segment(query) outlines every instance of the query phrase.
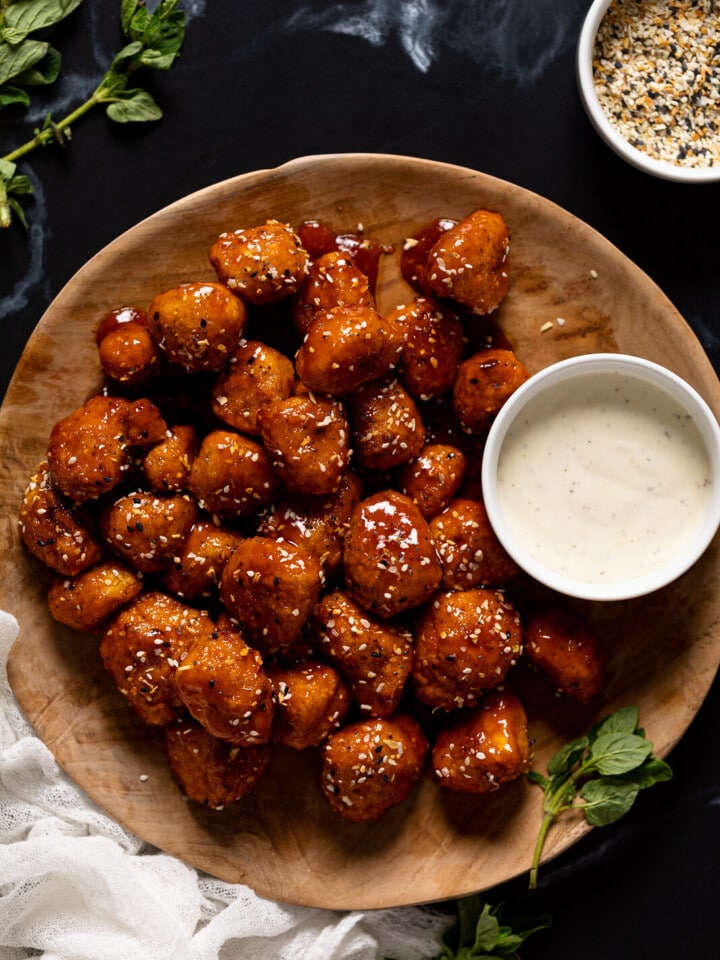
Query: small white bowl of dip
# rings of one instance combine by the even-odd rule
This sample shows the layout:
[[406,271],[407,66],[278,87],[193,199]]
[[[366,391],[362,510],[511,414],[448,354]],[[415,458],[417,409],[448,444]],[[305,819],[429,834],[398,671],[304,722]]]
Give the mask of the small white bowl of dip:
[[686,0],[670,5],[670,0],[594,0],[586,15],[579,38],[576,63],[578,85],[584,109],[599,135],[619,156],[637,168],[656,177],[676,182],[703,183],[720,181],[720,130],[709,123],[717,121],[717,89],[720,67],[712,53],[720,35],[720,23],[712,11],[700,19],[697,6]]
[[496,535],[515,562],[536,580],[565,595],[592,600],[620,600],[644,595],[667,585],[689,569],[710,544],[720,524],[720,426],[710,407],[688,383],[661,365],[625,354],[590,354],[558,362],[531,377],[507,400],[490,429],[482,461],[483,500]]

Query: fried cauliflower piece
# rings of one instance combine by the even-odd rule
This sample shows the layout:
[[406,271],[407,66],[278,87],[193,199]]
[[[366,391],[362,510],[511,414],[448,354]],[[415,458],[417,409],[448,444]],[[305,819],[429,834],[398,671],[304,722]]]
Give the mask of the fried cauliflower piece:
[[264,406],[273,401],[286,399],[292,395],[295,384],[295,372],[291,360],[277,350],[257,341],[241,340],[217,380],[212,393],[212,410],[219,419],[241,432],[253,435],[260,434],[260,413]]
[[344,573],[347,592],[363,608],[384,619],[418,606],[430,599],[440,583],[442,572],[426,521],[412,500],[394,490],[384,490],[360,502],[352,514],[344,549]]
[[103,548],[82,522],[75,507],[54,486],[47,462],[43,461],[31,478],[23,496],[19,511],[19,530],[22,541],[29,553],[51,568],[64,576],[76,576],[99,562],[104,552]]
[[529,377],[528,371],[511,350],[495,348],[481,351],[461,364],[453,391],[453,409],[465,432],[478,434],[486,431],[494,418],[507,400]]
[[95,631],[120,608],[137,597],[143,589],[142,579],[134,572],[114,561],[102,563],[73,577],[56,577],[48,591],[48,605],[51,615],[58,621],[75,630],[82,631]]
[[134,569],[146,574],[159,572],[168,567],[174,557],[180,554],[199,513],[195,503],[188,495],[162,496],[141,491],[136,491],[118,499],[102,513],[100,525],[107,547]]
[[75,502],[85,502],[110,491],[119,483],[130,466],[132,446],[146,448],[158,442],[166,435],[167,427],[157,408],[148,400],[129,401],[97,394],[69,415],[58,421],[52,429],[48,447],[47,458],[54,484],[64,496]]
[[299,637],[304,624],[316,601],[324,580],[321,564],[315,555],[302,547],[264,537],[252,537],[241,542],[227,563],[222,575],[220,592],[223,605],[252,641],[261,644],[263,648],[272,650],[290,645]]
[[501,591],[486,589],[473,589],[462,592],[450,591],[439,593],[421,616],[415,631],[415,660],[413,672],[413,686],[418,699],[430,707],[451,710],[475,705],[483,693],[499,685],[522,653],[523,633],[519,614]]
[[451,298],[479,315],[487,314],[497,309],[507,293],[509,285],[508,262],[510,238],[508,227],[500,213],[478,209],[441,234],[429,252],[425,272],[425,281],[438,296]]
[[317,318],[310,326],[303,343],[297,352],[295,360],[297,374],[308,389],[316,393],[339,397],[347,396],[363,384],[387,375],[398,362],[402,341],[399,331],[389,322],[383,319],[373,307],[355,304],[335,308]]
[[272,506],[260,520],[257,529],[257,535],[284,541],[308,550],[319,559],[327,579],[339,571],[342,561],[344,540],[352,513],[361,498],[362,484],[356,474],[348,470],[343,476],[336,492],[325,497],[290,497]]
[[179,698],[194,718],[213,736],[240,746],[249,746],[265,743],[269,740],[274,708],[272,682],[263,668],[263,660],[258,651],[248,646],[239,633],[227,630],[216,630],[198,637],[190,644],[185,658],[176,673],[176,687]]
[[181,716],[185,709],[176,689],[176,671],[185,658],[192,642],[198,637],[210,637],[215,627],[207,613],[186,606],[170,596],[157,591],[150,591],[141,595],[117,614],[106,627],[99,647],[104,664],[120,690],[144,722],[151,725],[166,725]]
[[355,701],[366,716],[388,718],[396,712],[413,664],[412,636],[408,630],[396,625],[383,622],[371,617],[342,591],[337,590],[323,596],[313,611],[314,642],[319,652],[338,668],[349,684]]
[[353,448],[358,462],[365,468],[378,471],[391,469],[409,461],[418,455],[424,443],[424,427],[418,410],[411,396],[395,378],[369,382],[355,390],[348,399],[348,409],[352,426]]
[[350,706],[350,693],[340,674],[331,666],[314,661],[305,661],[295,665],[270,667],[267,671],[273,683],[275,694],[275,709],[271,737],[272,741],[294,749],[302,749],[319,746],[322,741],[340,726]]
[[272,218],[261,225],[222,233],[207,253],[220,281],[248,302],[257,305],[279,302],[297,291],[308,271],[309,256],[291,227]]
[[321,790],[333,810],[343,818],[355,822],[377,821],[392,807],[406,800],[416,782],[420,779],[429,745],[418,723],[409,715],[399,714],[391,719],[377,719],[349,724],[327,739],[322,748]]
[[237,346],[247,323],[247,310],[242,301],[221,284],[206,282],[189,282],[154,296],[148,312],[148,324],[150,332],[160,351],[170,364],[189,373],[220,370]]
[[127,306],[113,310],[105,316],[99,325],[96,337],[101,367],[106,376],[125,386],[136,388],[158,373],[162,365],[160,352],[148,329],[146,312],[133,307]]
[[467,457],[459,448],[449,444],[437,444],[431,443],[424,446],[416,458],[402,467],[397,476],[399,490],[414,502],[422,514],[428,520],[441,512],[455,496],[462,484],[468,467]]
[[337,489],[350,460],[350,430],[343,406],[338,402],[320,398],[295,396],[284,400],[273,401],[264,406],[260,416],[260,428],[264,445],[276,473],[290,493],[320,496],[330,494]]
[[204,437],[190,472],[189,489],[202,509],[224,518],[232,518],[256,515],[276,499],[281,489],[281,484],[262,445],[233,431],[213,430]]
[[439,397],[451,389],[457,376],[459,366],[465,346],[465,339],[462,326],[458,319],[448,308],[432,298],[419,297],[407,305],[400,305],[388,314],[388,320],[402,331],[403,341],[398,366],[402,383],[413,397],[425,401]]
[[241,535],[234,531],[207,521],[198,521],[193,524],[181,550],[172,557],[172,561],[164,576],[164,581],[166,588],[179,597],[188,600],[211,597],[217,593],[222,573],[227,562],[242,541]]
[[528,613],[526,628],[526,654],[529,661],[561,692],[582,703],[586,703],[593,699],[601,690],[604,674],[605,653],[599,638],[587,623],[578,615],[565,608],[555,605],[547,604]]
[[489,521],[484,505],[473,500],[458,497],[428,523],[443,569],[443,586],[448,589],[463,590],[482,585],[500,587],[519,574],[518,567],[499,542]]
[[349,255],[341,251],[330,251],[321,256],[311,264],[306,277],[291,303],[291,314],[294,326],[298,334],[304,336],[312,323],[318,316],[336,307],[356,304],[364,306],[374,307],[375,303],[369,284],[369,279],[354,263]]
[[435,781],[444,787],[465,793],[484,794],[497,790],[500,786],[521,776],[528,771],[530,763],[530,745],[525,711],[517,697],[507,690],[497,690],[488,694],[476,709],[464,714],[437,736],[432,752],[431,770]]
[[238,746],[213,736],[194,720],[181,719],[165,727],[165,745],[169,764],[180,785],[189,798],[211,809],[221,810],[226,806],[236,802],[251,791],[265,770],[271,755],[271,747],[267,744],[252,746]]
[[192,463],[198,451],[199,439],[194,428],[187,425],[177,425],[168,431],[168,435],[145,454],[142,461],[142,471],[148,485],[154,490],[161,493],[179,493],[187,490]]

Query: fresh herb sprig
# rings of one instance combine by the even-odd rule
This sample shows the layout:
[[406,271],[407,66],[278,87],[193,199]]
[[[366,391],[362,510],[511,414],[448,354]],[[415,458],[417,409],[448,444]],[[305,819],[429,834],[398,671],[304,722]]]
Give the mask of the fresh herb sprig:
[[505,958],[509,960],[519,960],[518,950],[529,936],[538,931],[549,927],[553,919],[548,916],[510,918],[503,922],[504,904],[492,906],[476,894],[460,899],[457,905],[458,915],[455,922],[443,939],[441,952],[436,960],[489,960],[493,958]]
[[630,810],[640,790],[671,778],[672,772],[668,764],[653,755],[653,745],[638,724],[639,715],[637,706],[626,706],[618,710],[593,727],[586,736],[573,740],[552,757],[547,768],[547,776],[531,770],[528,778],[543,789],[543,818],[536,845],[530,872],[529,887],[535,889],[541,856],[548,832],[555,819],[567,809],[580,808],[588,823],[594,826],[604,826],[616,821]]
[[[17,161],[35,149],[54,142],[64,146],[70,138],[72,126],[85,114],[98,105],[105,105],[107,117],[116,122],[146,122],[160,119],[163,111],[149,93],[130,82],[136,71],[144,67],[166,71],[172,66],[180,52],[185,37],[185,14],[179,7],[179,0],[162,0],[151,13],[142,0],[122,0],[120,11],[121,28],[127,42],[118,53],[90,97],[61,120],[55,121],[49,113],[42,126],[36,129],[32,138],[0,159],[0,227],[10,226],[13,212],[25,224],[25,215],[19,198],[33,192],[29,178],[17,172]],[[29,86],[34,76],[42,77],[33,82],[53,82],[61,65],[59,55],[50,46],[28,37],[33,31],[53,25],[77,7],[82,0],[0,0],[0,108],[11,103],[28,104],[28,97],[24,87]],[[39,43],[44,52],[34,45]]]

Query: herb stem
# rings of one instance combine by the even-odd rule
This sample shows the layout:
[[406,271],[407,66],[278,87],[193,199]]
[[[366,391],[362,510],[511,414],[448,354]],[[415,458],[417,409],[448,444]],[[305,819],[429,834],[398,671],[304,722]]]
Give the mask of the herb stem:
[[98,103],[102,100],[98,95],[102,88],[98,87],[91,97],[57,123],[52,123],[37,131],[34,137],[27,141],[1,159],[9,162],[13,162],[29,153],[38,147],[45,146],[53,141],[57,141],[68,131],[73,124]]
[[551,812],[545,812],[537,839],[535,847],[529,875],[529,889],[534,890],[537,885],[537,879],[541,856],[548,831],[555,818],[555,813]]

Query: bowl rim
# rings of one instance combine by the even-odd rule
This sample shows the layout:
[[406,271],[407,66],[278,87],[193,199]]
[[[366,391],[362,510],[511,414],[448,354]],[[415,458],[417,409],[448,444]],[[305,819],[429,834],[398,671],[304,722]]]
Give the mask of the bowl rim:
[[[529,378],[505,403],[491,426],[484,449],[481,476],[483,500],[492,528],[505,550],[522,569],[537,581],[566,596],[586,600],[609,602],[640,597],[661,589],[677,579],[699,559],[713,540],[720,525],[720,424],[708,404],[689,383],[666,367],[638,356],[618,353],[592,353],[565,359],[550,365]],[[607,583],[596,583],[563,575],[528,553],[515,535],[509,530],[497,491],[497,469],[500,455],[508,430],[528,404],[547,389],[552,389],[564,382],[594,373],[602,374],[620,372],[650,382],[683,404],[694,419],[707,449],[714,481],[703,521],[690,541],[675,557],[653,570],[635,578]]]
[[601,22],[613,0],[593,0],[583,22],[576,50],[576,74],[581,99],[586,112],[597,133],[620,157],[637,169],[661,179],[685,183],[708,183],[720,181],[720,167],[684,167],[654,158],[632,146],[613,126],[602,107],[598,98],[593,78],[592,61],[596,36]]

